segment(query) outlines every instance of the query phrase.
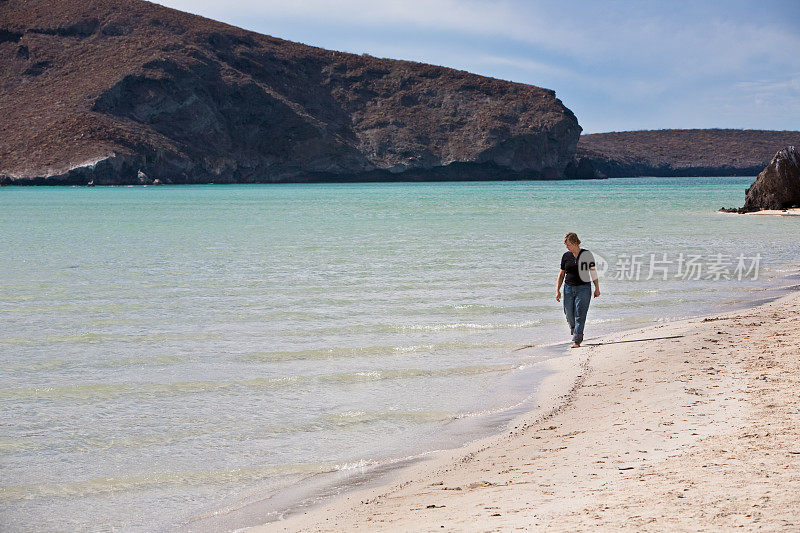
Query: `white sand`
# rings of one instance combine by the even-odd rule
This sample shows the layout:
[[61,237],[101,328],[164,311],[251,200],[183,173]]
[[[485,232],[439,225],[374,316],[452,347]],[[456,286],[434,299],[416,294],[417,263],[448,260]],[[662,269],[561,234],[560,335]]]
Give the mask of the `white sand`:
[[693,319],[610,335],[599,342],[590,340],[568,358],[556,361],[564,369],[544,383],[541,398],[551,398],[538,412],[525,415],[506,432],[439,455],[399,472],[392,481],[381,487],[352,492],[306,513],[254,529],[258,531],[331,531],[378,530],[415,531],[604,530],[610,529],[720,531],[734,528],[800,531],[800,293],[752,309],[728,313],[708,319]]
[[785,216],[800,216],[800,208],[791,208],[784,210],[764,210],[753,212],[747,213],[745,214],[752,215],[762,215]]

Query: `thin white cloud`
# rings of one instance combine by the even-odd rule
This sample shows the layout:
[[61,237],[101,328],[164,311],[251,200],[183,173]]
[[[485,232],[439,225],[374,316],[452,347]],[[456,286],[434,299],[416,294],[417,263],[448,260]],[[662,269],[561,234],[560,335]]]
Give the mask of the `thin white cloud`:
[[624,62],[640,65],[659,61],[666,69],[678,64],[696,73],[708,69],[731,71],[765,55],[771,61],[799,61],[800,36],[775,26],[764,26],[745,21],[735,22],[721,18],[709,20],[673,20],[654,14],[616,8],[583,12],[566,6],[557,8],[537,2],[454,0],[383,0],[307,0],[296,2],[269,0],[250,0],[228,3],[217,0],[163,0],[165,5],[226,20],[259,17],[266,20],[287,20],[313,22],[332,25],[403,28],[458,32],[470,35],[509,39],[573,58],[578,61],[607,63]]
[[748,107],[752,108],[758,112],[779,112],[796,118],[800,117],[800,73],[795,73],[792,78],[783,80],[757,80],[735,83],[732,97],[749,104]]
[[509,67],[537,75],[565,78],[579,78],[578,74],[574,71],[570,69],[529,58],[509,56],[503,56],[484,54],[482,55],[465,55],[463,58],[471,63],[488,67]]

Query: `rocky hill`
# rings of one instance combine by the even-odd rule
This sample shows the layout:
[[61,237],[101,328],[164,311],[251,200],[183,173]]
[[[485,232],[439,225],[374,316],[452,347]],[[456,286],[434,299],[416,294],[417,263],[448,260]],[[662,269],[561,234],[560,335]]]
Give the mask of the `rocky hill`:
[[442,67],[330,51],[262,35],[139,0],[0,0],[0,179],[0,184],[80,184],[175,183],[422,179],[559,178],[575,151],[581,129],[576,119],[551,90],[484,77]]
[[777,150],[789,145],[800,145],[800,131],[737,130],[731,129],[690,129],[686,130],[658,130],[619,132],[583,135],[579,141],[575,159],[566,170],[567,176],[575,178],[653,176],[756,176],[768,163]]

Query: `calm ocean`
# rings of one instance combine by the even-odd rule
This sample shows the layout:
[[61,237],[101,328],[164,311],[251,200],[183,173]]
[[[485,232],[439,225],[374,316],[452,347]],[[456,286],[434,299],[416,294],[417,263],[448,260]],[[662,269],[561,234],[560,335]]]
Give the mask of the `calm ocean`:
[[566,231],[576,231],[586,247],[608,262],[600,298],[591,303],[586,341],[604,332],[733,308],[777,293],[763,288],[789,284],[799,265],[800,218],[717,214],[718,207],[741,205],[752,178],[642,178],[592,181],[195,186],[191,187],[0,188],[0,530],[19,531],[145,531],[174,528],[192,517],[262,499],[284,486],[308,483],[320,473],[361,471],[373,464],[480,437],[534,393],[545,371],[541,361],[564,352],[569,331],[553,292]]

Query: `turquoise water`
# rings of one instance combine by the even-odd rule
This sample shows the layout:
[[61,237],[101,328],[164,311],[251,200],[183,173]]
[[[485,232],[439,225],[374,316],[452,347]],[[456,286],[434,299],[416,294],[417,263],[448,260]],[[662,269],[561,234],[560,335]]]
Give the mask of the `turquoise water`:
[[[0,405],[5,416],[0,429],[0,530],[149,530],[172,527],[196,516],[268,494],[312,476],[417,453],[429,443],[441,444],[452,422],[510,408],[535,391],[538,377],[519,387],[503,386],[518,372],[539,367],[547,354],[519,347],[568,341],[568,329],[553,292],[566,231],[577,231],[586,247],[607,260],[609,268],[589,312],[587,339],[608,331],[724,309],[750,301],[783,274],[797,270],[800,218],[717,214],[718,207],[740,205],[753,178],[642,178],[595,181],[79,188],[2,188],[0,197]],[[677,260],[679,254],[707,257],[717,254],[760,256],[758,279],[683,279],[672,264],[667,279],[614,279],[616,262],[629,253]]]

